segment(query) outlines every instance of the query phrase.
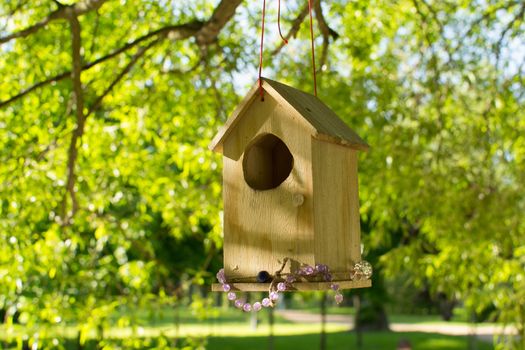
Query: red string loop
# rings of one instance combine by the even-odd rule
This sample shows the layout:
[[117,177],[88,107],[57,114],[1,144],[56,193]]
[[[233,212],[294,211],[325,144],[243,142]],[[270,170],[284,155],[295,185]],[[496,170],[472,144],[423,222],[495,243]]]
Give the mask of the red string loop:
[[[264,40],[265,18],[265,14],[266,0],[263,0],[262,15],[261,35],[260,46],[259,69],[259,75],[258,79],[260,96],[261,96],[261,101],[264,101],[264,90],[262,86],[263,56]],[[312,5],[312,0],[308,0],[310,23],[311,51],[314,88],[314,95],[317,96],[317,86],[316,71],[315,56],[314,37],[313,28]],[[278,0],[278,28],[279,34],[286,45],[288,42],[282,34],[280,24],[280,0]]]
[[313,28],[312,7],[312,1],[308,0],[310,23],[311,44],[312,60],[313,77],[314,83],[314,95],[317,96],[317,90],[316,71],[315,58],[314,39]]
[[279,34],[281,38],[285,44],[288,44],[288,40],[282,35],[280,24],[280,8],[281,0],[278,0],[278,28]]
[[260,48],[259,69],[259,76],[258,80],[259,84],[259,90],[261,98],[261,101],[264,101],[264,91],[262,85],[262,80],[263,58],[263,50],[264,38],[265,16],[265,8],[266,0],[263,0],[262,19],[262,26],[261,33]]

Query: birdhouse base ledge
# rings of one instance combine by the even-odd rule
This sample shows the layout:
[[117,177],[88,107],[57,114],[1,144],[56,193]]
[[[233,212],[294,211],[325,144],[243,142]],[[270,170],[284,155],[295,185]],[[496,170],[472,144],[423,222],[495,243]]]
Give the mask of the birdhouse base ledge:
[[[293,287],[286,290],[287,291],[314,291],[331,290],[331,286],[334,282],[339,285],[339,290],[363,288],[371,287],[372,284],[370,278],[365,280],[340,280],[332,282],[297,282],[293,283]],[[263,283],[243,282],[237,283],[233,282],[228,284],[231,286],[231,291],[260,292],[268,291],[271,283]],[[214,292],[223,292],[223,288],[222,284],[214,283],[211,289]]]

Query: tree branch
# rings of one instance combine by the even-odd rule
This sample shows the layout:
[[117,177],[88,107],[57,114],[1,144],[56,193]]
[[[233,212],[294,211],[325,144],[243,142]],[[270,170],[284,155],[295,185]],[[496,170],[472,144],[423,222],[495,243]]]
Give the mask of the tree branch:
[[321,71],[326,62],[328,54],[329,40],[331,36],[335,41],[339,37],[338,33],[329,27],[324,17],[322,9],[320,0],[314,1],[314,8],[319,28],[322,34],[323,40],[323,44],[321,56],[318,70]]
[[[430,88],[437,96],[435,106],[437,114],[438,128],[439,130],[443,130],[445,124],[443,107],[444,101],[444,95],[442,89],[442,85],[440,82],[441,76],[441,72],[434,42],[430,36],[428,29],[430,26],[429,20],[425,13],[422,12],[417,0],[412,0],[417,13],[420,17],[424,26],[422,27],[424,37],[427,42],[431,55],[428,63],[428,69],[433,71],[432,84]],[[441,160],[441,151],[443,143],[443,139],[442,134],[438,133],[438,143],[436,152],[436,156],[432,159],[438,164]],[[424,50],[420,47],[421,57],[425,56]],[[451,57],[451,53],[449,51],[449,58]],[[422,1],[425,5],[424,1]]]
[[[167,38],[171,40],[183,40],[191,37],[195,37],[200,45],[207,45],[213,43],[220,31],[234,14],[236,9],[243,0],[222,0],[214,12],[211,18],[206,22],[195,21],[179,25],[169,25],[150,32],[128,43],[106,55],[82,66],[82,70],[87,70],[124,52],[151,38],[158,37],[162,39]],[[29,87],[4,101],[0,101],[0,109],[21,98],[35,90],[48,84],[60,81],[71,76],[71,71],[66,71],[37,83]],[[85,3],[103,2],[108,0],[89,0]],[[79,13],[74,11],[72,13]],[[78,2],[75,7],[79,4]]]
[[242,0],[222,0],[219,4],[215,9],[211,17],[204,25],[196,35],[196,39],[197,43],[201,46],[205,46],[213,43],[222,29],[234,15],[237,7],[242,3]]
[[323,13],[320,0],[318,0],[314,2],[314,9],[319,26],[319,28],[321,32],[324,37],[332,37],[335,41],[340,36],[336,31],[329,27]]
[[498,68],[499,64],[500,57],[501,51],[501,47],[505,38],[508,33],[512,28],[521,18],[522,21],[525,15],[525,3],[522,3],[522,6],[513,18],[507,25],[501,33],[499,38],[494,47],[495,47],[496,59],[496,69]]
[[[110,53],[82,66],[82,71],[87,70],[97,65],[117,56],[126,51],[149,39],[157,36],[161,38],[169,37],[175,39],[185,39],[194,35],[203,26],[202,22],[193,22],[188,24],[178,25],[172,25],[161,28],[151,32],[128,43]],[[46,79],[35,84],[4,101],[0,101],[0,108],[4,107],[37,89],[48,84],[57,82],[70,77],[71,75],[71,71],[67,71]]]
[[487,10],[477,19],[473,22],[472,23],[466,32],[462,37],[465,38],[469,37],[473,32],[476,26],[480,24],[484,21],[489,19],[490,17],[495,15],[499,10],[507,10],[514,6],[520,4],[520,1],[517,1],[513,2],[504,3],[500,6],[496,6]]
[[[284,37],[288,42],[292,37],[296,37],[301,25],[304,21],[308,13],[308,4],[306,4],[301,10],[297,17],[296,18],[292,23],[292,25],[289,31]],[[284,47],[285,43],[284,41],[281,41],[278,47],[274,49],[271,53],[271,55],[275,55],[279,53],[282,49]]]
[[12,16],[22,8],[30,1],[28,0],[19,0],[15,6],[10,10],[5,10],[7,11],[1,14],[0,13],[0,17],[6,17]]
[[[429,4],[424,0],[418,0],[423,3],[433,17],[434,21],[437,25],[439,30],[440,38],[442,39],[445,51],[447,53],[448,57],[448,61],[450,62],[452,61],[452,57],[453,51],[447,41],[445,37],[445,29],[443,24],[439,18],[437,13],[435,9]],[[417,11],[421,14],[420,10]]]
[[[160,74],[175,75],[182,75],[190,73],[196,71],[202,65],[206,63],[206,61],[202,58],[197,61],[190,67],[184,70],[179,68],[171,68],[166,70],[162,68],[159,72]],[[223,60],[222,59],[221,63],[225,61]]]
[[15,32],[4,37],[0,37],[0,45],[14,39],[26,37],[44,27],[49,23],[55,20],[62,19],[67,19],[72,14],[77,17],[85,13],[99,8],[106,0],[84,0],[72,5],[66,6],[61,6],[56,10],[52,12],[45,18],[33,25],[17,32]]
[[427,31],[426,27],[429,27],[429,22],[427,16],[422,12],[420,6],[419,8],[418,0],[412,0],[412,2],[417,13],[425,26],[424,31],[424,36],[428,46],[431,51],[433,56],[435,55],[434,51],[434,43],[432,39],[429,34],[428,29]]
[[98,10],[95,11],[96,15],[95,23],[93,31],[91,43],[89,51],[92,55],[94,53],[96,45],[96,40],[97,38],[100,21],[100,14]]
[[11,34],[4,37],[0,37],[0,44],[2,44],[16,38],[25,37],[37,31],[48,24],[52,19],[52,17],[54,14],[53,12],[52,14],[43,20],[25,29]]
[[[77,17],[73,11],[68,11],[68,15],[71,27],[72,47],[72,65],[73,67],[71,76],[73,84],[73,90],[76,106],[76,127],[72,134],[68,152],[67,171],[66,191],[63,198],[62,205],[62,225],[68,225],[71,217],[73,217],[78,209],[78,205],[74,188],[76,179],[75,172],[76,161],[78,156],[78,150],[77,145],[84,132],[85,122],[86,118],[84,114],[84,103],[81,76],[82,71],[81,42],[81,28]],[[72,208],[71,216],[67,212],[67,200],[68,194],[71,200]]]
[[85,117],[86,118],[94,112],[99,109],[101,105],[103,100],[112,90],[120,81],[132,68],[137,62],[146,52],[148,50],[155,45],[161,40],[157,39],[145,46],[140,48],[136,54],[132,57],[130,61],[111,83],[95,101],[89,109]]
[[17,94],[3,101],[0,101],[0,108],[2,108],[21,98],[35,90],[39,88],[48,84],[60,81],[71,76],[71,71],[67,71],[39,82],[35,84],[30,87],[23,90]]

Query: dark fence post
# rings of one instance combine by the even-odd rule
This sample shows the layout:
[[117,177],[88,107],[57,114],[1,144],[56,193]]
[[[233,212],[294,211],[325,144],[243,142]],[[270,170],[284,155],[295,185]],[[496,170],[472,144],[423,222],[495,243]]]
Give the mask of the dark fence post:
[[321,313],[321,324],[320,345],[320,350],[326,350],[326,344],[327,340],[326,333],[326,315],[327,313],[326,306],[327,300],[326,302],[327,296],[326,291],[323,291],[321,297],[320,305]]

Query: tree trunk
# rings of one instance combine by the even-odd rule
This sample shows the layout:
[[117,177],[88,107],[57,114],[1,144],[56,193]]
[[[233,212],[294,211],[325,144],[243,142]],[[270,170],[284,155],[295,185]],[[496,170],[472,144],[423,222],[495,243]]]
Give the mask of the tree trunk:
[[77,336],[77,350],[84,350],[84,347],[82,343],[81,342],[81,332],[79,329]]
[[521,304],[520,307],[520,319],[516,324],[517,331],[517,335],[518,339],[516,341],[518,350],[519,349],[525,349],[525,304]]
[[361,299],[359,295],[355,294],[353,297],[353,305],[355,310],[354,323],[354,330],[356,333],[356,345],[357,349],[361,350],[363,345],[362,336],[362,331],[360,327],[360,323],[357,321],[359,317],[361,306]]
[[360,295],[358,306],[356,306],[355,325],[356,329],[360,331],[384,331],[389,329],[387,314],[382,301],[375,298],[364,298]]
[[439,294],[438,297],[439,312],[443,320],[448,321],[452,320],[453,312],[457,302],[453,298],[449,298],[444,294]]
[[474,311],[472,311],[470,316],[471,322],[470,322],[473,327],[471,329],[468,336],[468,349],[471,350],[476,350],[477,348],[476,335],[475,326],[476,328],[477,319],[476,315]]
[[102,344],[104,339],[104,328],[101,322],[97,326],[97,344],[96,348],[100,350],[104,347],[103,346]]
[[322,292],[321,297],[320,303],[321,315],[321,323],[320,344],[320,350],[326,350],[326,316],[327,312],[326,307],[326,296],[327,296],[326,292]]
[[269,330],[268,345],[268,349],[270,350],[274,350],[274,336],[273,332],[274,320],[274,309],[270,307],[269,309],[268,307],[269,315]]
[[177,298],[177,300],[175,302],[175,308],[174,312],[175,330],[174,345],[175,349],[178,345],[180,330],[180,317],[179,302],[179,298]]

